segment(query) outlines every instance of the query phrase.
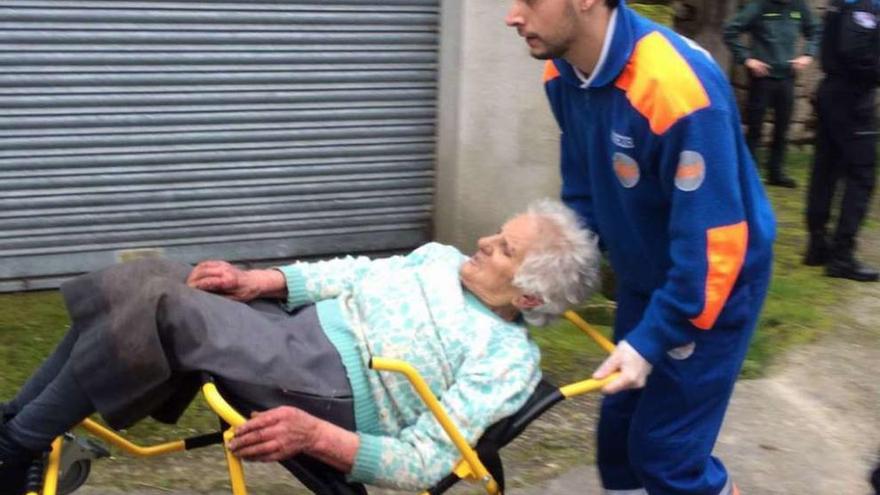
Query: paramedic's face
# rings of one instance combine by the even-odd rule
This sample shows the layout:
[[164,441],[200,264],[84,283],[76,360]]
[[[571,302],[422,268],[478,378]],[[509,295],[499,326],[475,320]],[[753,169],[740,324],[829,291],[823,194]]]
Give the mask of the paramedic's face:
[[543,60],[554,58],[563,58],[574,42],[577,31],[577,12],[571,0],[514,0],[505,19],[506,25],[516,28],[519,35],[525,39],[532,57]]
[[460,274],[463,284],[489,306],[500,307],[508,305],[523,293],[513,285],[514,277],[529,249],[538,242],[540,234],[539,222],[534,216],[520,215],[507,222],[498,233],[479,239],[477,252],[461,267]]

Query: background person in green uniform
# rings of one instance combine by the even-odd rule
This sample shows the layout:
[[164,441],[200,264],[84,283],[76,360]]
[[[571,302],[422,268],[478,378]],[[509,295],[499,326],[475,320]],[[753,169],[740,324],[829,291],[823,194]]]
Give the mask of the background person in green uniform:
[[[724,38],[734,57],[736,63],[745,65],[749,72],[750,80],[746,113],[747,143],[757,163],[756,149],[761,140],[762,125],[767,107],[772,103],[775,119],[772,146],[766,163],[767,171],[767,184],[792,188],[797,184],[783,172],[787,133],[794,105],[794,82],[796,73],[810,65],[816,52],[819,36],[819,27],[812,14],[806,0],[751,0],[725,25]],[[799,34],[803,35],[805,43],[800,55],[796,56],[796,47]],[[744,32],[750,36],[750,46],[743,44],[740,38]]]

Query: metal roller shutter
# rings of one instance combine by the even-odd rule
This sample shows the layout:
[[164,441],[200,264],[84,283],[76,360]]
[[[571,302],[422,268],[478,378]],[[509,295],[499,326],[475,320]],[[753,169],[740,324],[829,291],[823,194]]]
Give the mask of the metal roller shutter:
[[190,262],[208,258],[257,260],[409,248],[427,240],[430,226],[435,138],[439,0],[186,1],[4,0],[0,6],[0,290],[52,287],[69,274],[96,269],[143,250],[157,249],[170,258]]

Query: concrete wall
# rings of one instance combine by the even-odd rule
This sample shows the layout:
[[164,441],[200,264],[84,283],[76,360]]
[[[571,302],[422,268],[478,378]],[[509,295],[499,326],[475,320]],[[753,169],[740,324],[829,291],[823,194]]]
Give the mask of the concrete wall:
[[509,2],[478,0],[443,0],[442,4],[437,173],[437,189],[435,203],[435,240],[455,245],[467,252],[471,251],[477,238],[496,231],[503,221],[521,209],[532,199],[543,197],[558,197],[558,130],[545,98],[542,83],[543,62],[531,59],[522,39],[503,23]]

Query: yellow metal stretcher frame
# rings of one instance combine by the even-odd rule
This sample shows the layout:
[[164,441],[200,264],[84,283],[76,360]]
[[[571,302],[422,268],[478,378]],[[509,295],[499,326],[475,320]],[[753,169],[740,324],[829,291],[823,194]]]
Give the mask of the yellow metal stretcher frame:
[[[464,438],[417,370],[408,363],[400,360],[375,357],[370,362],[370,368],[380,371],[395,372],[404,374],[461,454],[461,459],[453,470],[460,479],[482,484],[488,495],[497,495],[501,493],[498,484],[481,461],[476,452]],[[223,399],[214,383],[209,382],[202,385],[202,393],[210,407],[229,427],[222,433],[223,443],[233,495],[247,495],[242,463],[226,446],[233,437],[235,428],[243,424],[247,420]],[[147,458],[187,450],[186,441],[180,440],[149,446],[141,446],[131,442],[115,432],[90,419],[85,419],[79,426],[95,436],[133,456]],[[46,466],[41,493],[31,491],[26,495],[56,495],[59,476],[63,439],[60,437],[53,442]],[[559,389],[566,399],[598,390],[618,377],[616,373],[601,380],[587,379],[564,386]],[[615,345],[572,311],[567,311],[563,316],[585,333],[608,353],[614,351]]]

